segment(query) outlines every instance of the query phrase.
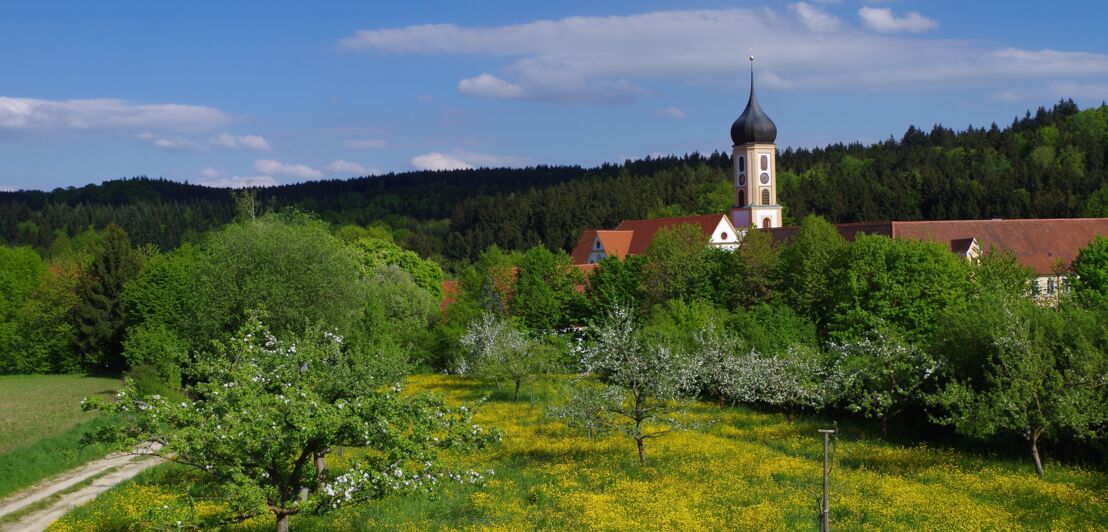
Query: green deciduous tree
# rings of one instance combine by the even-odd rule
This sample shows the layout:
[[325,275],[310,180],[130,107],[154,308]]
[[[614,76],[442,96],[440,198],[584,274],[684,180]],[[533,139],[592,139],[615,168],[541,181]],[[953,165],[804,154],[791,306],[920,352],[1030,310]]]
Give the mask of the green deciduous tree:
[[672,299],[692,300],[697,299],[710,300],[714,294],[711,284],[711,262],[709,258],[708,238],[697,225],[682,224],[674,227],[659,230],[644,254],[646,261],[643,267],[643,286],[655,304]]
[[[190,525],[211,526],[236,522],[267,513],[274,517],[277,531],[289,530],[289,517],[303,512],[322,513],[362,501],[400,492],[428,489],[449,478],[478,482],[484,474],[444,472],[435,457],[439,448],[486,444],[498,435],[473,424],[467,408],[448,409],[438,400],[425,395],[407,396],[388,390],[371,357],[361,357],[344,349],[342,338],[331,333],[312,334],[297,342],[279,340],[253,319],[236,336],[197,358],[197,383],[189,389],[189,400],[171,401],[159,396],[139,397],[130,381],[113,403],[92,402],[87,405],[119,414],[124,424],[99,431],[93,439],[110,442],[125,450],[145,441],[159,444],[149,451],[200,471],[228,509],[223,513]],[[323,458],[341,445],[368,449],[339,470],[327,469]]]
[[841,275],[834,279],[836,306],[830,325],[832,331],[839,334],[856,335],[886,323],[899,328],[913,339],[927,338],[934,326],[935,317],[947,307],[962,302],[968,294],[967,277],[968,262],[953,254],[942,244],[864,234],[858,236],[846,252],[845,265]]
[[752,229],[748,229],[744,234],[739,245],[730,255],[725,274],[726,285],[719,288],[730,292],[729,307],[733,308],[753,306],[772,297],[776,291],[776,276],[779,270],[779,259],[780,251],[769,232]]
[[595,320],[610,315],[615,308],[622,307],[631,309],[638,314],[646,310],[646,297],[642,283],[642,270],[645,259],[640,256],[628,256],[623,260],[613,257],[608,257],[599,262],[597,266],[586,278],[585,304],[589,318]]
[[442,288],[443,272],[439,265],[431,260],[423,259],[414,252],[403,249],[388,239],[377,237],[365,237],[354,241],[352,245],[361,261],[366,272],[372,272],[380,268],[390,266],[396,266],[410,274],[416,284],[441,301],[443,294]]
[[826,320],[831,317],[834,300],[833,288],[835,279],[840,275],[840,263],[848,245],[834,226],[818,216],[808,216],[803,219],[796,237],[781,250],[778,277],[779,291],[792,308],[821,327],[826,327]]
[[1038,306],[1029,301],[1016,300],[1003,303],[981,312],[991,312],[1001,318],[984,322],[993,326],[977,332],[988,344],[988,356],[982,358],[981,377],[958,375],[930,400],[942,412],[934,417],[936,421],[953,425],[962,434],[984,437],[1003,432],[1018,434],[1026,441],[1037,475],[1043,476],[1043,466],[1039,451],[1040,438],[1066,432],[1081,437],[1093,436],[1108,420],[1108,362],[1103,345],[1096,345],[1094,336],[1104,332],[1088,330],[1103,327],[1103,323],[1094,318],[1089,324],[1087,312],[1077,307],[1058,309]]
[[235,331],[249,312],[263,309],[269,327],[278,335],[298,335],[323,322],[347,335],[363,315],[367,296],[366,283],[357,255],[329,232],[325,224],[301,214],[267,214],[254,220],[234,223],[211,235],[203,245],[193,281],[189,320],[192,325],[186,338],[195,349],[206,346],[211,339],[227,337]]
[[555,253],[542,246],[535,246],[524,253],[519,262],[514,301],[511,306],[512,315],[518,317],[528,329],[537,334],[548,333],[573,324],[579,316],[582,304],[581,297],[575,287],[584,281],[581,273],[572,264],[571,258],[564,252]]
[[1079,297],[1103,298],[1108,299],[1108,236],[1099,235],[1086,246],[1080,250],[1071,267],[1072,276],[1067,280]]

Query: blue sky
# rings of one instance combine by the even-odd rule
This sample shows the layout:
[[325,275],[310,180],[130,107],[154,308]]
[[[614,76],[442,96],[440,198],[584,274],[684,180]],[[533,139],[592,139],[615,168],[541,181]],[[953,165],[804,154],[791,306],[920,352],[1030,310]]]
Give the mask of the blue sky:
[[798,2],[682,1],[540,2],[456,1],[431,2],[25,2],[6,6],[0,29],[0,187],[49,189],[141,175],[224,186],[282,183],[417,169],[540,164],[596,164],[648,155],[729,149],[728,127],[746,103],[749,48],[755,49],[760,102],[779,127],[778,147],[876,140],[901,135],[908,126],[1006,124],[1026,110],[1071,96],[1083,107],[1108,99],[1108,39],[1103,36],[1108,4],[1100,1],[1058,3],[1028,2],[816,1]]

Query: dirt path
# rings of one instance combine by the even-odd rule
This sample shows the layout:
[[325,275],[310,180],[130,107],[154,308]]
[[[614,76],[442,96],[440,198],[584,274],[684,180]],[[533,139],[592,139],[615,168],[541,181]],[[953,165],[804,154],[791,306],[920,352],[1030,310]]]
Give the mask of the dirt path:
[[[63,474],[20,492],[0,502],[0,517],[20,511],[45,500],[44,507],[33,509],[12,522],[0,525],[0,531],[42,531],[69,510],[87,502],[118,484],[132,478],[142,471],[161,462],[157,457],[130,454],[114,454]],[[73,487],[94,478],[91,484],[69,492]]]

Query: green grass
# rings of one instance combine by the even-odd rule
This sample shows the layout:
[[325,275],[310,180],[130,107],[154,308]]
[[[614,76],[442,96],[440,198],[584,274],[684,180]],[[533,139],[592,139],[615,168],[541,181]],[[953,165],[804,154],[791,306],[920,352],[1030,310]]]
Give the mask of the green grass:
[[105,423],[105,419],[92,412],[82,412],[79,405],[81,399],[89,396],[114,394],[121,384],[120,379],[74,375],[40,375],[36,376],[0,376],[0,498],[50,476],[61,473],[105,455],[107,450],[98,446],[81,447],[80,440],[86,432]]
[[18,375],[14,376],[0,376],[0,453],[27,446],[40,440],[61,434],[78,424],[92,419],[97,414],[81,411],[80,402],[83,398],[95,395],[111,395],[123,385],[120,379],[79,375]]
[[[534,404],[526,398],[516,402],[489,386],[456,377],[418,376],[411,378],[412,387],[444,394],[449,402],[471,404],[485,395],[491,399],[477,411],[477,422],[504,430],[504,442],[484,451],[447,456],[452,468],[496,471],[484,487],[448,484],[432,495],[401,496],[351,507],[323,516],[300,515],[292,519],[293,530],[516,530],[539,529],[572,530],[815,530],[816,501],[820,491],[821,447],[816,430],[832,420],[804,416],[791,423],[781,415],[736,406],[722,410],[703,402],[687,411],[691,420],[716,422],[698,431],[671,434],[647,443],[648,466],[638,467],[633,444],[621,438],[588,439],[543,416],[544,402],[558,399],[558,392],[541,390]],[[878,439],[872,424],[841,422],[831,483],[832,526],[845,530],[868,529],[891,530],[1108,530],[1108,475],[1101,471],[1061,463],[1048,455],[1046,478],[1038,479],[1025,458],[976,454],[909,438],[891,442]],[[163,464],[116,488],[57,522],[56,530],[120,529],[153,527],[218,509],[223,502],[196,471]],[[235,528],[272,531],[272,516],[265,515]],[[327,463],[338,467],[343,459],[334,455]]]

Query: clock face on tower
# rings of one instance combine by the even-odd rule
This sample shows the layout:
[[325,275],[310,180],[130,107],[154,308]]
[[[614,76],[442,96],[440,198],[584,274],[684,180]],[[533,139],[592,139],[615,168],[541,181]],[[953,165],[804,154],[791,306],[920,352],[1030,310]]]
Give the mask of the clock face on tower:
[[761,184],[765,185],[769,184],[769,176],[768,172],[762,172],[759,177]]

